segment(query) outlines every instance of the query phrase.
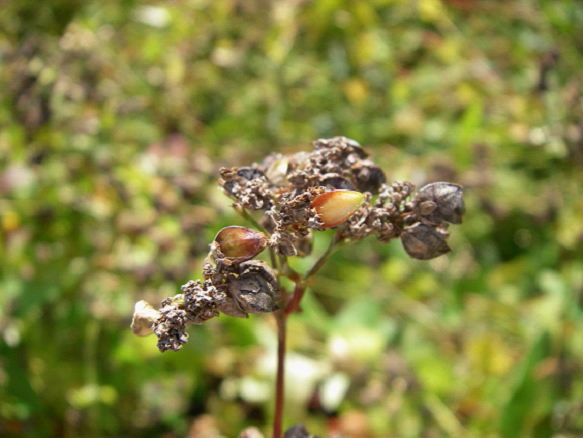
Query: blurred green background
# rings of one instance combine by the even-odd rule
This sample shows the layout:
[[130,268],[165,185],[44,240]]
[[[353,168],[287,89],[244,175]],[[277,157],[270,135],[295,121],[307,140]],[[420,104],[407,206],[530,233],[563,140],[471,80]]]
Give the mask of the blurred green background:
[[[191,341],[182,352],[158,354],[153,337],[136,338],[128,327],[136,299],[157,303],[191,278],[198,278],[209,240],[221,226],[243,223],[214,183],[219,166],[248,164],[273,151],[289,152],[308,148],[315,138],[345,135],[365,144],[391,180],[452,181],[465,185],[467,210],[464,225],[452,228],[451,254],[429,262],[411,261],[397,242],[386,245],[370,239],[335,254],[304,301],[304,313],[290,318],[287,426],[301,422],[323,437],[340,430],[346,438],[393,437],[583,437],[583,6],[579,0],[504,1],[464,0],[279,0],[182,0],[142,2],[134,0],[9,0],[0,5],[0,437],[234,437],[248,424],[270,431],[275,336],[272,317],[255,317],[245,320],[223,317],[191,330]],[[326,234],[317,241],[318,251],[326,244]],[[314,259],[297,261],[305,269]]]

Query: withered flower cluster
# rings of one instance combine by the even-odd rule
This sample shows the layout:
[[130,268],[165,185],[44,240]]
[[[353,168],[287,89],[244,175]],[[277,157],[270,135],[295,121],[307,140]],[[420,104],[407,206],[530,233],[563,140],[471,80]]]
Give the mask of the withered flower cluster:
[[132,324],[133,332],[144,337],[152,332],[156,334],[160,351],[179,350],[188,340],[187,325],[200,324],[222,313],[238,317],[247,317],[248,313],[258,313],[273,312],[279,308],[279,289],[276,274],[266,263],[260,260],[250,260],[266,248],[267,240],[263,233],[245,227],[231,226],[220,230],[211,245],[207,259],[203,267],[203,281],[188,281],[181,289],[183,293],[163,300],[159,309],[155,309],[145,301],[140,301],[136,304]]
[[447,241],[449,224],[461,224],[464,207],[462,186],[446,182],[434,182],[420,188],[417,192],[411,183],[398,181],[389,184],[383,171],[369,157],[367,152],[355,141],[344,137],[315,140],[313,151],[289,155],[271,154],[261,163],[246,167],[220,169],[219,183],[226,194],[234,200],[234,208],[241,212],[262,211],[261,225],[268,235],[247,228],[231,226],[220,231],[211,245],[208,258],[203,270],[204,281],[191,281],[182,287],[183,294],[164,300],[158,312],[143,302],[137,303],[133,326],[135,333],[146,334],[148,325],[159,338],[158,346],[162,351],[179,349],[187,340],[186,325],[199,324],[221,313],[244,318],[249,313],[273,312],[282,306],[276,273],[264,261],[251,260],[267,246],[276,254],[282,256],[303,256],[310,253],[313,232],[336,227],[336,240],[359,240],[372,235],[384,242],[399,237],[406,252],[415,259],[431,259],[450,251]]
[[[321,139],[314,142],[314,149],[311,153],[302,152],[289,156],[274,154],[267,157],[263,163],[247,167],[221,169],[219,182],[227,195],[234,199],[238,208],[265,211],[263,224],[271,233],[270,243],[282,255],[301,255],[312,230],[319,230],[339,225],[338,233],[344,239],[358,240],[374,234],[383,242],[400,236],[406,251],[413,258],[430,259],[450,251],[446,242],[448,223],[460,223],[464,208],[462,186],[444,182],[438,182],[423,186],[416,195],[413,184],[406,182],[395,182],[387,185],[385,173],[368,157],[368,153],[355,141],[344,137],[335,137],[330,139]],[[364,201],[361,206],[338,223],[318,212],[317,206],[324,201],[324,193],[330,193],[327,199],[339,209],[344,205]],[[363,198],[355,196],[347,200],[347,194],[339,191],[356,192],[362,194]]]

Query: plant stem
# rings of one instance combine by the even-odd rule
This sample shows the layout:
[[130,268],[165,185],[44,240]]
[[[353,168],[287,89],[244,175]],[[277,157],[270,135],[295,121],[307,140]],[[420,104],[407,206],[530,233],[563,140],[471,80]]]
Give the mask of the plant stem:
[[[277,328],[278,341],[277,346],[277,365],[275,395],[275,407],[273,427],[273,438],[282,438],[282,430],[285,391],[285,386],[284,382],[285,372],[286,340],[286,333],[287,317],[298,310],[302,298],[308,285],[308,281],[318,272],[328,259],[339,240],[338,234],[335,234],[326,250],[307,273],[300,279],[295,271],[291,271],[288,277],[294,280],[295,284],[293,295],[285,307],[281,310],[275,313]],[[281,265],[287,267],[287,261],[282,258]]]
[[273,427],[273,438],[281,438],[283,429],[282,428],[285,390],[285,385],[284,381],[285,373],[286,338],[286,324],[287,316],[283,310],[277,312],[275,316],[277,324],[278,341],[277,348],[277,370],[276,377],[275,400],[275,409]]

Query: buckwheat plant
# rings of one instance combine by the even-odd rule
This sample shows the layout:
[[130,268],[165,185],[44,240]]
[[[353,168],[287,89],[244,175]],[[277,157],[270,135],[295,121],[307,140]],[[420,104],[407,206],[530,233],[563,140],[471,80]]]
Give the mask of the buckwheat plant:
[[[158,309],[143,301],[136,303],[132,324],[133,333],[144,336],[153,332],[157,337],[159,351],[180,350],[188,340],[187,327],[224,314],[244,318],[251,314],[272,313],[277,321],[278,341],[273,438],[281,438],[284,395],[284,367],[286,348],[286,319],[298,309],[310,281],[339,244],[353,242],[373,235],[383,242],[399,238],[407,254],[413,258],[427,260],[450,252],[447,242],[449,224],[461,224],[464,207],[462,186],[446,182],[433,182],[416,190],[410,182],[387,182],[384,172],[368,158],[368,154],[356,141],[343,137],[315,140],[312,151],[289,155],[271,154],[261,163],[245,167],[220,169],[219,183],[226,195],[234,200],[233,208],[257,229],[232,225],[220,230],[212,242],[202,272],[202,279],[190,281],[181,287],[182,293],[163,300]],[[301,275],[288,265],[288,257],[302,257],[311,253],[314,233],[331,228],[336,229],[328,248],[305,274]],[[254,258],[266,248],[269,252],[270,264]],[[280,281],[285,276],[295,285],[292,290],[285,290]]]

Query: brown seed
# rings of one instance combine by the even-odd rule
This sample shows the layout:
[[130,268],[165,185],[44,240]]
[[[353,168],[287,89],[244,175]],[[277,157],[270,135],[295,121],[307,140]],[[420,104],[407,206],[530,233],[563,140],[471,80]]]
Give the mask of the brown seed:
[[347,220],[363,203],[365,199],[365,195],[359,192],[344,190],[334,190],[336,191],[327,192],[319,195],[314,198],[311,203],[311,207],[315,209],[319,217],[323,223],[323,228],[331,228],[341,224]]
[[334,189],[343,190],[354,190],[355,188],[353,184],[348,180],[340,175],[331,173],[332,174],[323,175],[321,178],[320,185]]
[[418,223],[405,229],[401,235],[401,240],[404,248],[409,255],[413,258],[425,260],[434,258],[451,251],[445,239],[446,236],[427,224],[422,223]]
[[264,234],[249,228],[238,226],[229,226],[220,230],[215,237],[215,241],[220,256],[238,261],[244,261],[253,258],[263,250],[267,244],[267,240]]
[[358,190],[365,192],[369,192],[373,194],[378,194],[381,185],[386,182],[386,177],[382,169],[369,160],[363,160],[358,162],[351,167],[352,173],[357,185]]
[[258,260],[246,261],[240,265],[241,272],[238,278],[233,280],[228,284],[230,296],[235,299],[239,307],[243,312],[256,314],[269,312],[273,312],[279,308],[280,293],[276,275],[265,262]]
[[[459,225],[462,221],[462,217],[464,212],[463,187],[459,185],[446,182],[436,182],[423,186],[419,191],[418,198],[420,202],[421,209],[420,214],[428,219],[429,221],[437,223],[444,221]],[[436,207],[430,210],[425,209],[428,201],[433,202]]]

